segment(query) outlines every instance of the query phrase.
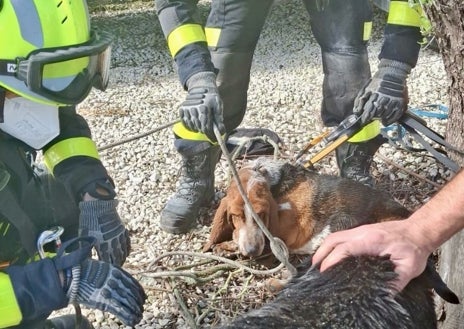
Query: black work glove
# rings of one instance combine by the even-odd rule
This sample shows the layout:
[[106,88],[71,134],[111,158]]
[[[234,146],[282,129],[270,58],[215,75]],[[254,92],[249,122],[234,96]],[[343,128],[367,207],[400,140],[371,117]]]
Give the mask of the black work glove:
[[91,236],[96,238],[97,242],[95,246],[99,259],[119,266],[123,264],[130,251],[130,242],[129,233],[122,222],[117,212],[118,200],[92,200],[90,201],[81,201],[79,204],[80,211],[79,228],[79,236]]
[[143,305],[146,299],[145,293],[141,285],[128,273],[122,269],[105,262],[92,259],[86,259],[80,265],[80,278],[78,282],[78,287],[74,301],[90,308],[97,309],[111,313],[123,322],[126,326],[134,326],[142,320],[143,312]]
[[188,129],[195,132],[200,132],[204,134],[212,141],[216,141],[213,126],[215,123],[221,135],[225,133],[225,127],[223,121],[223,105],[216,84],[216,75],[211,72],[201,72],[193,75],[187,82],[188,94],[185,100],[181,105],[179,110],[180,118],[184,126]]
[[370,122],[374,119],[381,119],[383,125],[387,126],[397,121],[403,114],[407,107],[407,92],[406,79],[412,68],[409,64],[391,60],[382,59],[379,64],[378,70],[375,74],[361,90],[355,99],[353,112],[361,117],[362,124],[366,124]]

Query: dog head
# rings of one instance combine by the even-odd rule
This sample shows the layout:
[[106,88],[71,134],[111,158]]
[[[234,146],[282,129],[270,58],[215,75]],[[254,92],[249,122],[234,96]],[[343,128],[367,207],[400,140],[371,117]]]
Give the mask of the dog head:
[[[261,255],[264,249],[266,240],[264,234],[255,221],[250,210],[246,205],[240,193],[237,183],[233,180],[228,189],[225,197],[222,199],[214,217],[209,242],[205,245],[204,250],[209,250],[215,245],[224,241],[233,240],[237,245],[240,253],[245,256],[254,257]],[[277,205],[272,195],[270,188],[270,178],[268,170],[263,170],[262,166],[255,162],[238,170],[239,178],[244,191],[248,198],[254,211],[260,218],[265,227],[269,227],[271,222],[277,220],[278,212]]]

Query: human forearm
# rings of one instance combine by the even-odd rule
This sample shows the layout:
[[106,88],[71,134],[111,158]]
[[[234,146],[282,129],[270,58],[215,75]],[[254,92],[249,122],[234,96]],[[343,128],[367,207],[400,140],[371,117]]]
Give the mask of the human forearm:
[[416,229],[415,235],[419,237],[422,245],[432,252],[464,227],[464,171],[460,171],[457,175],[436,194],[432,199],[411,215],[408,220]]

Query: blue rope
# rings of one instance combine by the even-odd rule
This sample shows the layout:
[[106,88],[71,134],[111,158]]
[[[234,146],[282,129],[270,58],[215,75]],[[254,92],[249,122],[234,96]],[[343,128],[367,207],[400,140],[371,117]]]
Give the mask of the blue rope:
[[410,109],[413,113],[423,117],[437,118],[438,119],[443,120],[448,118],[448,107],[442,104],[432,104],[423,106],[425,108],[435,109],[435,111],[426,110],[418,108],[410,108]]

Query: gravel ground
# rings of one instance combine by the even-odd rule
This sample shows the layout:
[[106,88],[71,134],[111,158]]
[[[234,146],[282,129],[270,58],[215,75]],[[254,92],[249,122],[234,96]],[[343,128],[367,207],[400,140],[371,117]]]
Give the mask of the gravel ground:
[[[176,119],[178,105],[186,95],[180,85],[151,1],[133,2],[90,2],[94,25],[112,30],[117,37],[114,44],[110,85],[105,93],[94,91],[78,110],[87,118],[93,130],[94,139],[101,148],[105,148],[101,153],[102,159],[117,184],[120,214],[126,221],[131,232],[133,251],[124,267],[142,281],[149,296],[143,321],[135,328],[205,328],[219,323],[260,304],[273,296],[264,288],[265,280],[272,275],[252,275],[243,270],[217,269],[218,263],[203,264],[204,259],[186,253],[200,252],[207,238],[212,215],[227,185],[228,171],[227,161],[223,157],[216,171],[216,199],[211,208],[203,213],[195,230],[186,235],[175,236],[164,233],[158,227],[160,210],[175,189],[180,159],[174,148],[170,129],[163,129],[146,137],[106,149],[112,144],[164,125]],[[242,127],[267,127],[278,133],[286,145],[285,155],[295,155],[311,138],[324,131],[319,119],[322,77],[320,51],[310,31],[305,10],[299,1],[279,1],[271,12],[256,51],[249,93],[249,106]],[[433,184],[441,185],[451,174],[428,156],[396,150],[389,146],[383,146],[375,159],[376,163],[374,173],[379,187],[388,190],[398,201],[413,209],[425,201],[437,189]],[[440,56],[432,50],[422,50],[418,65],[409,78],[410,104],[414,107],[447,102],[447,82]],[[369,47],[371,66],[375,69],[380,46],[385,15],[376,11],[373,36]],[[113,316],[96,311],[84,310],[96,328],[124,328]],[[206,268],[216,270],[215,278],[208,277],[203,284],[180,277],[167,276],[167,271],[187,271],[201,275]],[[333,156],[328,156],[316,168],[323,173],[338,174]],[[443,133],[446,122],[427,118],[432,126]],[[204,14],[209,10],[208,1],[199,1]],[[423,178],[412,177],[408,171],[418,174]],[[167,256],[166,252],[179,253],[175,256]],[[403,166],[406,170],[399,170],[398,165]]]

